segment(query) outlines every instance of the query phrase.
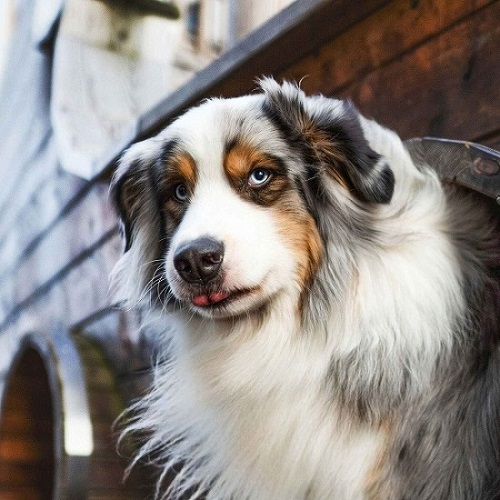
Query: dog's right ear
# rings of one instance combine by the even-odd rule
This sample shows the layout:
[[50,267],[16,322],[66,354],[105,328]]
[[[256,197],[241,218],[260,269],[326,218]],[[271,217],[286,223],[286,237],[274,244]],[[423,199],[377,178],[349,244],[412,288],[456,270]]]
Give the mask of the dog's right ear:
[[363,202],[374,204],[389,204],[393,195],[395,182],[394,173],[384,157],[372,149],[366,137],[361,122],[361,117],[352,103],[319,96],[307,97],[298,86],[287,82],[280,85],[269,77],[259,82],[266,98],[264,108],[268,116],[284,134],[290,144],[304,151],[309,165],[313,166],[315,173],[309,177],[333,179],[343,186],[355,198]]
[[162,223],[156,184],[154,176],[157,167],[163,156],[163,144],[155,139],[149,139],[133,146],[125,152],[113,177],[110,187],[110,194],[119,215],[122,237],[124,241],[124,252],[111,273],[111,288],[115,300],[131,305],[135,305],[145,298],[151,299],[161,291],[155,287],[155,282],[161,280],[159,273],[162,259]]

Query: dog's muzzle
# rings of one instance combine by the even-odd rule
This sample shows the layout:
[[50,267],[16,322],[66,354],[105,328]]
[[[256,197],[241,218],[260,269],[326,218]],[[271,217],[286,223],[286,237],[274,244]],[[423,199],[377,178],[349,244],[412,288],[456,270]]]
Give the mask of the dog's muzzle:
[[224,247],[223,243],[208,237],[204,237],[182,244],[175,253],[173,261],[175,269],[183,280],[188,283],[205,285],[215,280],[220,275],[224,254]]

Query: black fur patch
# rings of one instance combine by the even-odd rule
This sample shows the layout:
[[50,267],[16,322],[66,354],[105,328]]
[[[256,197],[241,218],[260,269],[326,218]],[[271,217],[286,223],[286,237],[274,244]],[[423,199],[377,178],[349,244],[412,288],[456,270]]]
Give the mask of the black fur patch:
[[150,174],[150,181],[158,212],[160,219],[160,231],[162,247],[162,251],[166,250],[166,242],[165,237],[167,234],[168,226],[168,222],[164,208],[165,194],[162,190],[163,183],[162,180],[166,167],[170,157],[178,146],[178,140],[171,140],[164,145],[161,154],[152,166]]
[[129,212],[129,203],[125,196],[126,185],[129,181],[129,175],[127,175],[129,170],[135,170],[139,168],[139,162],[137,161],[131,164],[127,173],[113,180],[110,187],[110,191],[111,199],[118,213],[120,222],[120,228],[124,242],[124,253],[131,249],[130,248],[132,244],[133,235],[132,234],[133,230],[132,219]]

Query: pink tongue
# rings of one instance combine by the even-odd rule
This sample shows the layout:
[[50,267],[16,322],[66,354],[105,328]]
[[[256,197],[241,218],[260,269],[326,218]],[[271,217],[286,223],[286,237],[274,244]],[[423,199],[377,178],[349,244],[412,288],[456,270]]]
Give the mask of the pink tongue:
[[193,297],[192,302],[195,306],[201,307],[205,307],[220,302],[228,297],[230,293],[224,292],[215,292],[217,293],[204,294]]

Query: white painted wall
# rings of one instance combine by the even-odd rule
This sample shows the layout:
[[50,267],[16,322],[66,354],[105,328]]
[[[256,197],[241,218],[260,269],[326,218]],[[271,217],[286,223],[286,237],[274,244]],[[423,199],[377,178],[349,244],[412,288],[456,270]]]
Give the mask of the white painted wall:
[[12,29],[13,19],[12,4],[12,0],[0,0],[0,82],[1,82],[7,54],[9,46],[9,42]]

